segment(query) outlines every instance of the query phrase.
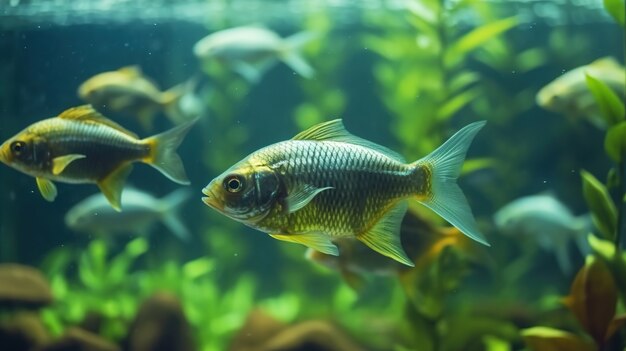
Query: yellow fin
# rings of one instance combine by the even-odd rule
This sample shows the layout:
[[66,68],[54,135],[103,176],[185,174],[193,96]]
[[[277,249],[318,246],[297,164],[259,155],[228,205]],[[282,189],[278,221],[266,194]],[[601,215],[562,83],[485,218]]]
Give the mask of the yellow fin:
[[298,234],[268,234],[272,237],[279,240],[297,243],[302,244],[308,247],[318,251],[329,255],[338,256],[339,252],[337,247],[330,241],[330,237],[326,234],[321,232],[310,232],[312,233]]
[[44,199],[50,202],[54,201],[57,195],[57,191],[56,187],[53,182],[45,178],[40,177],[36,177],[36,182],[39,190]]
[[62,173],[65,168],[72,162],[79,159],[85,158],[87,156],[80,154],[68,154],[70,155],[61,156],[57,157],[52,160],[52,173],[55,175]]
[[131,66],[127,66],[119,68],[117,71],[129,77],[134,78],[139,77],[142,75],[142,71],[139,65],[132,65]]
[[125,181],[132,170],[132,163],[127,163],[123,164],[104,178],[98,181],[97,184],[103,194],[107,199],[111,205],[116,211],[121,212],[121,196]]
[[113,121],[105,117],[98,112],[90,105],[83,105],[75,107],[63,111],[57,118],[65,119],[69,119],[83,121],[89,121],[105,125],[115,129],[123,133],[138,139],[138,137],[136,134],[130,131]]
[[151,150],[150,156],[141,161],[145,162],[158,170],[169,179],[177,183],[184,185],[189,185],[190,183],[187,177],[181,160],[176,150],[181,143],[188,132],[198,119],[182,124],[162,133],[142,140],[144,144],[149,146]]
[[405,265],[413,267],[414,263],[408,258],[402,247],[400,239],[400,226],[403,218],[408,206],[406,201],[402,201],[393,208],[367,232],[355,236],[372,249]]

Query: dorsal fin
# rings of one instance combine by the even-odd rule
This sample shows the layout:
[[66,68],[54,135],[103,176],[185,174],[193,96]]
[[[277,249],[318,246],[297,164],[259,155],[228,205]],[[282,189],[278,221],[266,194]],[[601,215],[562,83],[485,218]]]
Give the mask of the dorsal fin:
[[330,121],[324,122],[311,127],[301,132],[292,138],[292,140],[304,140],[327,141],[332,141],[348,143],[365,147],[381,152],[389,157],[401,162],[405,162],[404,158],[399,154],[385,147],[352,134],[346,130],[341,119],[336,119]]
[[71,108],[70,108],[62,112],[57,118],[85,121],[90,121],[96,123],[105,125],[115,129],[123,133],[138,139],[138,137],[136,134],[130,131],[113,121],[105,117],[98,112],[90,105],[83,105]]
[[139,77],[142,75],[142,71],[139,65],[132,65],[128,66],[122,67],[117,70],[118,72],[133,78]]

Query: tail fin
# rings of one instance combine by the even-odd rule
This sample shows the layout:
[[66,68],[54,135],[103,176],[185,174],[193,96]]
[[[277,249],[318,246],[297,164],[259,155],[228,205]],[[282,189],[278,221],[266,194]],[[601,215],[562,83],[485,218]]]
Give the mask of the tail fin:
[[177,124],[183,121],[183,117],[179,107],[179,103],[182,98],[188,93],[194,89],[196,83],[192,81],[190,81],[183,83],[179,84],[161,93],[160,98],[160,102],[162,107],[165,114],[173,123]]
[[302,58],[300,51],[302,47],[317,37],[316,34],[308,32],[300,32],[285,39],[285,43],[286,45],[282,53],[281,58],[284,62],[300,75],[306,78],[312,78],[315,72],[313,68]]
[[490,245],[479,231],[470,208],[462,191],[456,182],[467,151],[473,139],[480,129],[485,125],[486,121],[479,121],[466,126],[455,134],[437,149],[427,156],[413,163],[414,166],[426,165],[431,168],[431,196],[419,202],[431,209],[470,238],[490,247]]
[[179,209],[190,197],[191,193],[186,189],[178,189],[160,200],[160,212],[163,214],[161,219],[164,225],[168,227],[170,231],[183,241],[188,241],[190,238],[190,233],[184,224],[180,219],[179,214]]
[[185,185],[190,184],[185,172],[182,162],[176,150],[190,129],[197,121],[197,118],[195,120],[182,124],[167,131],[157,135],[144,139],[143,142],[149,145],[151,150],[150,155],[142,161],[149,164],[158,170],[169,179],[177,183]]

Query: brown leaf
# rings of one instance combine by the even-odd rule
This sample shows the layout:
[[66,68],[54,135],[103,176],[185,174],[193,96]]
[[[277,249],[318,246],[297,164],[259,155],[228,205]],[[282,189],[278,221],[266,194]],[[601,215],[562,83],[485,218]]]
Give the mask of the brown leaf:
[[547,327],[534,327],[528,329],[522,330],[522,336],[527,346],[534,351],[593,351],[597,349],[589,342],[574,334],[564,331]]
[[572,311],[582,326],[593,338],[599,346],[603,345],[607,331],[616,311],[617,295],[614,281],[611,273],[602,260],[596,258],[591,255],[587,257],[585,264],[577,274],[572,285],[570,295],[565,299],[565,303]]
[[626,313],[617,316],[612,320],[607,329],[605,340],[609,340],[613,334],[623,326],[626,321]]

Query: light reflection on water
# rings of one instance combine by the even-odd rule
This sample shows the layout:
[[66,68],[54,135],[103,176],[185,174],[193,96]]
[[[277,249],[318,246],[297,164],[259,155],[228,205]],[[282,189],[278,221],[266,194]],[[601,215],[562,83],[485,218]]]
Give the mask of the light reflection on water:
[[[362,12],[368,10],[382,10],[401,11],[405,9],[407,2],[420,0],[185,0],[0,0],[0,28],[32,27],[43,24],[59,25],[129,23],[133,22],[158,23],[181,21],[200,23],[216,28],[246,24],[253,22],[269,25],[298,24],[307,14],[323,11],[328,13],[336,23],[347,24],[358,21]],[[602,0],[490,0],[491,5],[503,9],[505,13],[518,16],[522,22],[545,23],[550,26],[604,22],[609,18],[602,8]],[[472,26],[474,18],[460,14],[457,20]]]

